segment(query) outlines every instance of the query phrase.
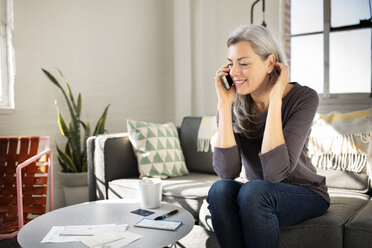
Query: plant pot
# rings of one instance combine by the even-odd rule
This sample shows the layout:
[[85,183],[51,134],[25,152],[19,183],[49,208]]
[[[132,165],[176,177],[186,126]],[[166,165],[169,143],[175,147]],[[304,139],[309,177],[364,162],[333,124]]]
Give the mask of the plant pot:
[[88,173],[86,172],[74,173],[69,173],[59,172],[59,176],[61,181],[62,186],[63,185],[65,200],[66,205],[72,205],[84,202],[86,202],[89,200],[88,185]]

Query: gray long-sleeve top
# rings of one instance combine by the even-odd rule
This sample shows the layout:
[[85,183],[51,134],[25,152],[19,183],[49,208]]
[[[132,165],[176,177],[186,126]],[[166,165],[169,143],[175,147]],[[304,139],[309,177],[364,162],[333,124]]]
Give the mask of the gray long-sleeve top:
[[233,179],[239,176],[243,165],[245,170],[245,175],[248,180],[253,180],[262,179],[272,183],[282,182],[310,187],[330,203],[330,199],[327,190],[325,177],[318,175],[307,154],[307,144],[312,122],[318,106],[319,98],[316,92],[310,88],[293,82],[294,86],[282,100],[282,120],[283,132],[285,143],[263,154],[260,153],[267,114],[268,111],[258,114],[257,119],[258,123],[256,129],[255,138],[250,139],[240,134],[235,133],[235,137],[237,145],[229,148],[220,148],[216,147],[213,156],[213,163],[214,169],[220,178],[226,178]]

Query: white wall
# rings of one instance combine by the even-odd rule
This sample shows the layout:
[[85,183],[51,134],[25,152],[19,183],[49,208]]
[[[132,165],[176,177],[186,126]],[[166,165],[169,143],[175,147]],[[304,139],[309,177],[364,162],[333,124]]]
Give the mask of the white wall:
[[[0,135],[50,135],[51,144],[55,152],[55,144],[64,144],[65,138],[59,133],[54,99],[57,99],[64,116],[69,119],[67,108],[60,92],[41,72],[42,67],[57,75],[56,67],[60,68],[68,79],[75,94],[81,91],[83,98],[83,116],[94,125],[107,104],[111,104],[106,127],[110,133],[126,131],[126,119],[131,118],[159,122],[174,120],[173,87],[172,3],[165,0],[53,0],[14,0],[14,16],[15,20],[14,39],[16,65],[15,94],[16,111],[12,114],[0,116]],[[56,209],[64,205],[63,194],[57,173],[55,173],[54,189]],[[55,158],[56,170],[60,170]]]
[[[126,118],[157,122],[173,121],[178,126],[185,115],[214,115],[217,101],[214,88],[214,73],[226,60],[226,40],[229,33],[238,25],[250,23],[250,6],[254,1],[240,0],[49,0],[14,0],[15,23],[14,38],[16,65],[15,90],[16,111],[8,115],[0,115],[0,135],[47,135],[51,137],[51,146],[55,151],[55,144],[64,144],[65,138],[59,133],[54,99],[56,98],[64,115],[68,120],[67,108],[60,92],[41,72],[42,67],[57,75],[56,67],[60,68],[68,79],[74,93],[81,92],[83,97],[83,116],[94,125],[107,104],[111,104],[108,115],[106,129],[111,133],[126,131]],[[276,36],[280,35],[280,14],[279,1],[266,0],[266,22]],[[54,188],[55,208],[64,207],[63,193],[58,177],[55,172]],[[255,23],[262,23],[261,4],[255,7]],[[55,152],[55,171],[61,170],[56,162]]]

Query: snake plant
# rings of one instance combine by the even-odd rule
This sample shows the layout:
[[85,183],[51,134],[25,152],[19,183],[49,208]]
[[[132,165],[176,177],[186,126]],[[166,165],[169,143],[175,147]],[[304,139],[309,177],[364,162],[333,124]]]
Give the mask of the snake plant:
[[[42,68],[43,73],[50,79],[50,81],[54,84],[61,90],[66,101],[69,111],[71,119],[69,125],[62,116],[56,101],[55,102],[58,115],[58,122],[61,134],[67,138],[67,142],[64,151],[56,145],[58,156],[58,161],[62,168],[62,172],[71,172],[69,173],[83,172],[87,172],[87,148],[86,141],[88,137],[105,133],[105,123],[108,109],[110,105],[106,106],[103,113],[99,119],[92,134],[89,122],[84,123],[81,119],[82,101],[81,93],[78,94],[77,102],[75,100],[68,82],[60,70],[58,70],[60,75],[64,80],[66,84],[67,94],[65,90],[53,75],[46,70]],[[84,136],[81,128],[82,127],[84,131]]]

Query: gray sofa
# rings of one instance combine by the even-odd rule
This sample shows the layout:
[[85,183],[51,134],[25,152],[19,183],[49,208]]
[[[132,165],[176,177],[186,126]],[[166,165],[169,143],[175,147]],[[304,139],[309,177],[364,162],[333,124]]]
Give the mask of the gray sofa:
[[[372,207],[370,178],[367,171],[360,173],[354,173],[335,170],[325,170],[319,169],[318,172],[326,176],[331,198],[331,206],[325,215],[305,221],[293,226],[281,228],[281,236],[280,247],[286,248],[301,247],[325,247],[339,248],[364,247],[372,247]],[[120,134],[91,137],[87,140],[88,150],[89,200],[124,198],[138,198],[138,178],[137,161],[127,134]],[[201,117],[185,117],[178,131],[182,148],[188,169],[190,174],[185,176],[170,178],[163,181],[163,201],[179,205],[191,212],[195,218],[197,224],[204,226],[208,230],[213,231],[205,199],[208,193],[209,187],[219,178],[214,172],[212,165],[212,152],[197,152],[196,146],[199,126],[201,121]]]
[[[137,161],[127,133],[110,135],[104,135],[96,137],[90,137],[87,142],[88,150],[89,193],[89,200],[124,198],[138,198],[138,181],[139,174],[137,168]],[[201,206],[208,193],[210,187],[218,178],[213,169],[212,164],[212,152],[197,152],[196,146],[197,136],[201,118],[195,117],[185,117],[178,131],[181,145],[189,172],[189,174],[184,176],[169,178],[163,181],[163,196],[162,200],[183,207],[193,214],[194,218],[197,220]]]

